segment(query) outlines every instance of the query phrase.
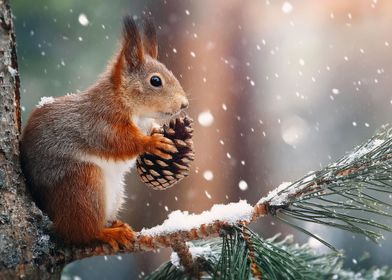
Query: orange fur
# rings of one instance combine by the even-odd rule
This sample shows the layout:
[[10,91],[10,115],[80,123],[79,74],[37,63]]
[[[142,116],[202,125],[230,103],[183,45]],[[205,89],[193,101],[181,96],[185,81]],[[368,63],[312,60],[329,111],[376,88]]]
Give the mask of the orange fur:
[[[156,35],[151,21],[145,28],[142,40],[135,23],[131,17],[125,17],[122,44],[115,60],[110,63],[108,69],[96,83],[83,93],[55,98],[53,103],[44,104],[32,112],[22,133],[21,146],[21,162],[28,186],[37,205],[46,212],[53,222],[55,231],[68,243],[86,243],[96,240],[107,242],[116,249],[120,246],[129,246],[135,235],[131,228],[127,224],[117,221],[108,227],[107,223],[114,219],[124,199],[122,181],[124,174],[138,155],[147,152],[166,158],[171,158],[170,154],[176,151],[172,141],[158,134],[150,136],[133,119],[167,118],[179,113],[188,102],[180,83],[165,66],[155,59],[157,55]],[[156,87],[149,82],[152,75],[158,75],[162,80],[162,86]]]
[[100,240],[109,244],[116,250],[118,250],[120,245],[125,246],[123,247],[129,248],[130,246],[130,242],[135,239],[135,234],[133,230],[126,224],[119,221],[115,221],[118,223],[113,223],[111,227],[104,228],[96,237],[96,239]]
[[[172,141],[159,135],[148,136],[142,133],[138,127],[132,122],[126,122],[122,123],[116,122],[118,123],[111,123],[110,126],[112,133],[104,140],[103,145],[104,149],[101,147],[93,147],[89,149],[89,153],[94,154],[100,157],[117,161],[123,161],[135,157],[140,154],[145,152],[158,154],[165,158],[170,158],[170,155],[164,153],[163,151],[176,152]],[[132,141],[128,140],[132,139]]]
[[[46,200],[47,212],[51,218],[54,224],[54,228],[63,238],[66,242],[77,243],[85,243],[90,242],[101,232],[105,225],[105,218],[103,212],[103,208],[102,183],[99,169],[90,164],[84,164],[80,165],[75,165],[74,169],[70,170],[67,180],[60,183],[56,188],[57,195],[49,194]],[[59,205],[68,211],[58,211]],[[80,230],[82,227],[83,231]]]

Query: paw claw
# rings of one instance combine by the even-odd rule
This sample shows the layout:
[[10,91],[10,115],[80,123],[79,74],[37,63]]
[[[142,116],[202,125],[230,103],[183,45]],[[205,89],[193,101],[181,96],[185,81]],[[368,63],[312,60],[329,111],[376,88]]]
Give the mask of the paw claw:
[[116,243],[116,241],[112,239],[113,240],[108,240],[107,242],[112,248],[115,252],[118,252],[119,250],[119,245],[117,241]]
[[114,251],[118,251],[120,246],[130,249],[132,245],[132,241],[135,240],[135,233],[129,225],[121,221],[115,220],[117,221],[113,221],[112,226],[107,228],[104,228],[101,233],[97,237],[97,239],[107,243],[112,247]]
[[171,158],[172,160],[172,155],[171,155],[167,153],[165,153],[158,149],[157,149],[153,151],[153,154],[164,159],[170,160]]
[[147,149],[146,152],[148,152],[155,155],[165,159],[170,159],[173,157],[169,154],[172,153],[177,153],[178,151],[173,142],[173,141],[167,138],[160,134],[155,134],[151,136],[150,135],[149,144],[147,145]]
[[174,142],[170,139],[165,137],[163,137],[161,141],[162,142],[167,144],[172,145],[174,146]]

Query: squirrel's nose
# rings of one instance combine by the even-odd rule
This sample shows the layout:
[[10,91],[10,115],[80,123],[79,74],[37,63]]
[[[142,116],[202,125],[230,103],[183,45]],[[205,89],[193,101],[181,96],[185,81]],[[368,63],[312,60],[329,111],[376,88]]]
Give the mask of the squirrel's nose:
[[185,103],[184,101],[181,105],[181,110],[185,109],[189,106],[189,102],[187,100]]

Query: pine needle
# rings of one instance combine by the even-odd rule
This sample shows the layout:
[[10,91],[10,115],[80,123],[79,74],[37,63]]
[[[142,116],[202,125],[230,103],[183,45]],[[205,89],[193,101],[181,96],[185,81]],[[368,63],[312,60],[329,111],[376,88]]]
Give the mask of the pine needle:
[[[384,126],[376,135],[364,144],[358,147],[335,163],[328,166],[322,170],[308,174],[299,180],[289,185],[274,196],[261,202],[267,202],[280,219],[288,223],[287,218],[321,224],[364,235],[376,243],[382,236],[382,231],[392,231],[392,228],[377,221],[381,216],[392,217],[391,207],[392,203],[386,200],[392,198],[392,127]],[[290,222],[291,226],[299,229],[309,235],[311,234],[298,226]],[[319,238],[315,238],[326,245],[328,244]]]
[[[329,254],[318,255],[307,245],[298,246],[289,237],[279,241],[278,237],[264,239],[243,225],[233,225],[229,231],[223,233],[221,238],[191,242],[195,246],[206,246],[212,250],[208,255],[204,255],[195,260],[202,269],[201,279],[225,279],[248,280],[252,275],[252,266],[260,270],[263,279],[269,280],[290,279],[356,279],[360,280],[381,279],[392,279],[392,269],[387,267],[356,271],[342,270],[343,254],[318,236],[295,224],[295,220],[320,224],[363,235],[376,242],[382,237],[382,231],[392,231],[392,228],[382,223],[378,218],[385,217],[392,217],[392,128],[385,125],[374,137],[334,163],[317,172],[312,172],[293,183],[281,186],[259,201],[258,205],[264,205],[269,213],[293,227],[316,239],[333,250]],[[146,279],[190,279],[183,269],[167,262],[150,275]]]

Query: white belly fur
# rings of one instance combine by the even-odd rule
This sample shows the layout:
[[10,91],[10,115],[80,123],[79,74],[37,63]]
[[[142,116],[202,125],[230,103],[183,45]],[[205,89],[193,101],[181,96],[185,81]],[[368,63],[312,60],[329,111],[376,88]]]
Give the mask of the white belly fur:
[[82,160],[93,163],[101,169],[104,181],[105,212],[105,216],[107,221],[111,221],[115,220],[118,213],[120,209],[125,200],[126,196],[124,189],[124,177],[127,172],[130,172],[131,168],[134,166],[136,158],[129,160],[125,161],[121,161],[107,160],[94,156],[90,155],[85,155]]
[[[93,163],[101,169],[103,175],[104,183],[105,212],[106,221],[114,221],[126,197],[124,189],[124,175],[132,169],[135,165],[136,157],[125,161],[106,160],[102,158],[92,155],[83,155],[81,158],[82,161]],[[137,125],[145,134],[149,134],[149,133],[154,125],[153,119],[148,118],[138,118],[133,120]]]

